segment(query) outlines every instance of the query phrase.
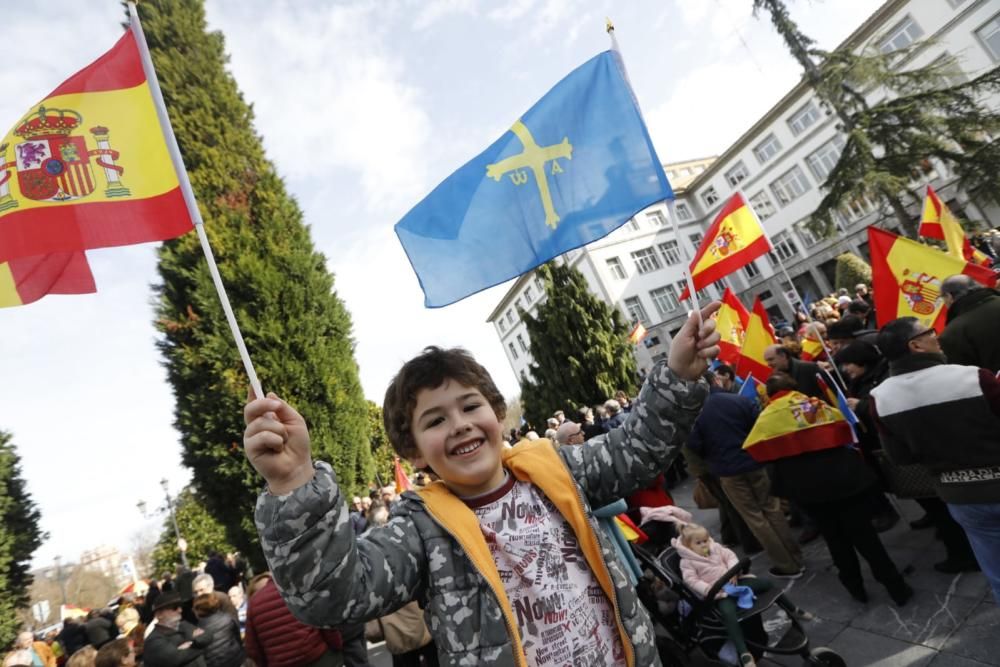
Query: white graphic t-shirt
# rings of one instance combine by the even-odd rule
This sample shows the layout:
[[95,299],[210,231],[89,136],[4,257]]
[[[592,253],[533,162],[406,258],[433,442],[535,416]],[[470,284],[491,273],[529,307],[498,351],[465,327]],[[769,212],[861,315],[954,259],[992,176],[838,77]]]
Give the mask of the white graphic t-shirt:
[[573,530],[543,493],[530,483],[517,481],[509,474],[504,485],[489,494],[465,501],[476,514],[513,610],[529,665],[537,667],[588,666],[601,667],[626,665],[625,657],[612,606],[586,561]]

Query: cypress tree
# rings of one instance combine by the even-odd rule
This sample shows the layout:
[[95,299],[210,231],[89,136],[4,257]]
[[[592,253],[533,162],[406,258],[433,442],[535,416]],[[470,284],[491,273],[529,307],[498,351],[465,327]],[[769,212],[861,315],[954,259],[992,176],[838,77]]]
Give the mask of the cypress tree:
[[554,411],[563,409],[571,420],[577,408],[604,402],[620,389],[632,394],[637,386],[637,369],[632,347],[627,338],[629,330],[620,313],[590,293],[583,275],[573,267],[549,263],[536,270],[545,283],[546,300],[538,306],[536,315],[522,314],[529,335],[532,355],[531,379],[521,381],[522,401],[528,421],[541,426]]
[[872,285],[872,271],[870,265],[857,255],[853,253],[843,253],[836,258],[835,279],[835,289],[847,289],[850,294],[854,293],[855,286],[861,283]]
[[7,647],[13,642],[20,627],[17,611],[29,605],[29,591],[33,578],[29,571],[31,557],[46,537],[39,525],[41,515],[25,486],[20,467],[20,458],[13,444],[11,435],[0,430],[0,647]]
[[[916,238],[917,226],[906,207],[906,200],[922,202],[922,193],[910,192],[909,183],[923,170],[928,170],[935,159],[957,175],[959,186],[977,200],[1000,203],[1000,142],[993,140],[1000,130],[1000,111],[986,104],[990,97],[1000,93],[1000,68],[995,68],[967,82],[952,86],[948,77],[955,72],[956,62],[938,61],[923,67],[903,70],[898,62],[921,47],[919,43],[887,54],[872,49],[858,55],[848,50],[829,52],[814,48],[814,41],[803,33],[791,17],[783,0],[753,0],[754,11],[767,10],[774,26],[801,67],[823,106],[838,114],[838,128],[847,138],[838,162],[824,183],[826,194],[811,218],[810,227],[826,237],[834,232],[833,212],[846,204],[864,197],[887,203],[906,234]],[[886,91],[885,98],[870,105],[865,96],[875,88]]]
[[[310,425],[314,457],[331,462],[348,494],[371,476],[372,465],[367,433],[367,411],[353,354],[351,317],[334,291],[334,279],[313,244],[300,209],[264,153],[260,137],[253,130],[253,113],[226,68],[223,35],[206,30],[203,0],[145,0],[138,7],[166,103],[228,293],[265,391],[275,391],[298,409]],[[263,564],[251,515],[261,482],[241,452],[243,424],[242,411],[248,384],[195,233],[164,243],[159,253],[157,325],[163,337],[158,344],[176,397],[175,425],[181,435],[183,463],[192,469],[194,484],[208,512],[226,528],[228,540],[258,566]]]

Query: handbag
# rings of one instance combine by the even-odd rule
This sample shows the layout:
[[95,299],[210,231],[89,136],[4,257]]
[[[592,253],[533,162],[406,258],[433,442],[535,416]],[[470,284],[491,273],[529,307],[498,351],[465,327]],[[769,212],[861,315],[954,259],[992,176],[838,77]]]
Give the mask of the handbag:
[[897,464],[892,462],[882,449],[872,452],[884,474],[889,491],[899,498],[915,499],[937,497],[934,475],[922,464]]
[[692,496],[695,503],[698,508],[703,510],[710,509],[714,509],[719,507],[719,502],[702,480],[701,478],[698,478],[695,483]]

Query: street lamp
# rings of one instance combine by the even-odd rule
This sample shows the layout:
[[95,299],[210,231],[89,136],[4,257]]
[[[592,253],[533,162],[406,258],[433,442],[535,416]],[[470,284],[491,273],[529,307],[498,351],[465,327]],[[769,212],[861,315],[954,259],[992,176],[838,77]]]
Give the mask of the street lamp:
[[[169,492],[169,487],[168,480],[165,478],[159,482],[164,491],[166,503],[164,507],[158,509],[169,512],[177,541],[177,546],[181,556],[182,564],[185,570],[189,570],[189,566],[186,554],[187,548],[187,542],[182,538],[176,516],[173,500]],[[137,503],[137,507],[144,516],[149,516],[147,513],[147,505],[145,501],[141,500]]]

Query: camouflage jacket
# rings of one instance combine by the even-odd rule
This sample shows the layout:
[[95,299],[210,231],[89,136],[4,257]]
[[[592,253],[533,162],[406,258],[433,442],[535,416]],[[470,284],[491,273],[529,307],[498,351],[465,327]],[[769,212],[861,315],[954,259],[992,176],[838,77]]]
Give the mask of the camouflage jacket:
[[[271,572],[292,612],[305,623],[324,627],[355,623],[387,615],[414,599],[420,602],[443,665],[525,665],[525,660],[512,610],[474,513],[440,481],[417,493],[405,492],[387,525],[355,538],[342,494],[329,464],[317,462],[314,480],[285,496],[261,493],[254,516]],[[503,465],[519,480],[530,481],[550,499],[577,534],[582,551],[615,610],[629,665],[659,665],[652,626],[608,538],[598,527],[590,507],[601,507],[649,485],[676,455],[709,391],[706,383],[681,381],[662,362],[651,371],[624,426],[577,446],[553,449],[546,440],[522,444],[503,453]]]

